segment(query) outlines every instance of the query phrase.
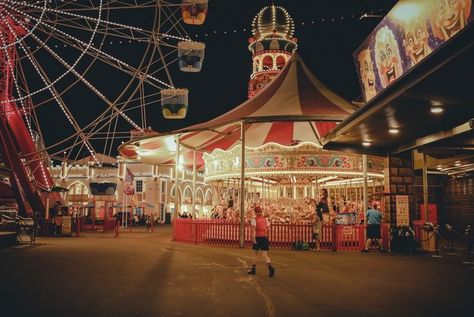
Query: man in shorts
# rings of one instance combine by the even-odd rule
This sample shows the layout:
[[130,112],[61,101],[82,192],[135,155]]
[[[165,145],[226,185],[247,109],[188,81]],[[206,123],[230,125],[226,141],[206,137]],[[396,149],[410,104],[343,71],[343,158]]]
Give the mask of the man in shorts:
[[275,274],[275,268],[272,266],[271,261],[268,255],[269,248],[268,233],[268,229],[270,226],[268,219],[263,216],[262,210],[260,206],[256,206],[254,210],[256,215],[255,219],[251,219],[251,224],[252,228],[251,233],[251,237],[253,240],[253,246],[254,254],[253,258],[252,267],[247,273],[251,275],[256,275],[256,263],[260,252],[262,253],[268,268],[269,273],[269,277],[273,277]]
[[320,250],[321,252],[320,244],[320,240],[322,220],[322,216],[323,212],[328,212],[328,208],[326,203],[325,205],[321,199],[317,204],[314,198],[306,198],[305,202],[309,205],[310,210],[314,210],[315,214],[315,219],[313,227],[312,238],[314,242],[315,245],[314,250],[319,252]]
[[371,243],[374,239],[378,246],[380,251],[382,252],[384,251],[382,247],[380,239],[381,239],[380,226],[382,220],[382,216],[381,212],[377,208],[377,203],[373,202],[371,210],[370,208],[366,213],[367,225],[367,240],[365,249],[361,252],[368,252]]

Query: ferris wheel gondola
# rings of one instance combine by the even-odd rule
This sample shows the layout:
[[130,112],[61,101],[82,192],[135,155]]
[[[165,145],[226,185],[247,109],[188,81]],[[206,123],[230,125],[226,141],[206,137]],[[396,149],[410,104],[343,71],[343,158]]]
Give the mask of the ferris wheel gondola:
[[208,13],[208,0],[183,0],[182,7],[182,18],[184,23],[194,25],[201,25],[204,23]]
[[160,103],[161,89],[174,89],[171,67],[177,60],[178,42],[191,41],[182,25],[182,1],[161,1],[131,2],[104,0],[93,1],[51,0],[26,1],[6,0],[0,2],[0,111],[4,119],[1,135],[7,141],[0,147],[4,161],[9,160],[8,165],[16,165],[24,176],[24,182],[32,182],[32,186],[49,192],[55,184],[47,171],[52,159],[74,161],[83,156],[90,156],[95,164],[101,164],[95,153],[111,154],[121,141],[129,137],[129,130],[146,131],[148,107]]

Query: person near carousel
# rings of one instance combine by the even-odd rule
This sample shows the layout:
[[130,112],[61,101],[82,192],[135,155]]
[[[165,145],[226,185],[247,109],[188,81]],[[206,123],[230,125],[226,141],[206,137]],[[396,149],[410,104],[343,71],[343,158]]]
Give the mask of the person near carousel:
[[252,228],[251,233],[251,237],[253,240],[253,246],[254,254],[253,258],[252,267],[247,273],[251,275],[256,275],[256,265],[260,252],[261,252],[268,267],[269,277],[273,277],[275,274],[275,268],[272,266],[270,258],[268,255],[269,248],[268,231],[270,224],[267,218],[264,217],[262,210],[260,206],[256,206],[254,209],[255,214],[255,218],[251,219],[251,224]]
[[361,252],[368,252],[371,243],[375,240],[381,252],[384,252],[381,242],[381,226],[382,216],[381,212],[377,208],[378,206],[376,202],[372,202],[372,207],[366,212],[367,226],[367,239],[365,249]]
[[312,239],[314,240],[315,246],[314,250],[318,252],[321,251],[320,244],[321,229],[322,223],[323,213],[329,213],[329,208],[327,202],[327,198],[328,194],[326,189],[322,189],[318,203],[316,203],[315,199],[311,198],[307,198],[306,203],[310,206],[310,210],[314,208],[315,216],[315,220],[313,228]]

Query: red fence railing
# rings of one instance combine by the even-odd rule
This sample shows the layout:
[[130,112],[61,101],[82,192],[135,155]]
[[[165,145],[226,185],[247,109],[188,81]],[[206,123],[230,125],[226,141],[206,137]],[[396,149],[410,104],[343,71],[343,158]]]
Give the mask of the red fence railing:
[[[178,219],[173,222],[173,240],[188,243],[216,246],[239,246],[239,241],[240,223],[221,220],[204,220]],[[359,251],[365,248],[364,232],[366,228],[362,225],[323,225],[321,229],[320,240],[320,245],[321,249],[326,250]],[[312,239],[313,228],[312,224],[304,223],[298,223],[296,224],[272,224],[269,229],[268,237],[272,248],[293,248],[296,242],[300,241],[309,243],[313,247],[315,242]],[[249,246],[253,243],[250,239],[251,233],[251,226],[247,222],[244,226],[244,236],[245,246]],[[387,225],[382,225],[381,230],[383,247],[387,250],[389,237]]]

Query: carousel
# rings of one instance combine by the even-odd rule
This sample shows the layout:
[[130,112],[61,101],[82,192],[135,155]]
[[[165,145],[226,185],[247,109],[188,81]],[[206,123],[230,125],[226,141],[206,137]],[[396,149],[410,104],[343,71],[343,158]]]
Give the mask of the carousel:
[[[212,210],[196,214],[192,207],[193,218],[219,218],[240,223],[240,244],[243,245],[244,225],[251,216],[252,205],[260,204],[274,223],[286,224],[314,220],[314,211],[308,203],[308,199],[316,199],[323,188],[327,190],[332,214],[337,215],[343,212],[355,216],[340,221],[350,223],[359,223],[362,217],[358,214],[367,208],[367,202],[371,193],[383,191],[385,158],[322,150],[324,137],[358,108],[345,100],[329,89],[310,71],[296,51],[297,47],[294,35],[294,22],[284,8],[271,5],[260,10],[255,19],[249,49],[252,55],[253,69],[249,84],[249,99],[228,112],[206,122],[175,131],[147,136],[124,143],[118,149],[124,158],[154,165],[173,164],[176,170],[192,166],[194,172],[203,171],[206,184],[213,186]],[[194,204],[197,194],[193,183],[190,195],[174,195],[175,206],[173,218],[178,219],[184,196],[187,204]],[[171,177],[183,193],[187,185],[180,184],[180,172],[175,172]],[[206,193],[201,199],[208,200]]]
[[[363,218],[360,214],[363,207],[363,161],[361,155],[324,150],[312,142],[304,142],[293,146],[285,146],[275,143],[268,143],[259,147],[247,147],[245,152],[245,181],[244,208],[250,218],[252,206],[256,204],[263,206],[272,223],[282,223],[314,221],[314,213],[308,205],[308,199],[318,199],[323,188],[327,189],[331,216],[335,217],[341,213],[345,213],[338,221],[353,224],[361,222]],[[237,146],[227,151],[216,149],[211,154],[204,153],[205,168],[204,181],[215,188],[220,199],[217,205],[218,217],[237,221],[241,202],[240,196],[241,172],[240,160],[241,154],[241,146]],[[385,166],[385,158],[368,156],[367,161],[368,195],[383,191],[384,181],[383,171]],[[324,222],[330,222],[331,218],[328,214]]]

